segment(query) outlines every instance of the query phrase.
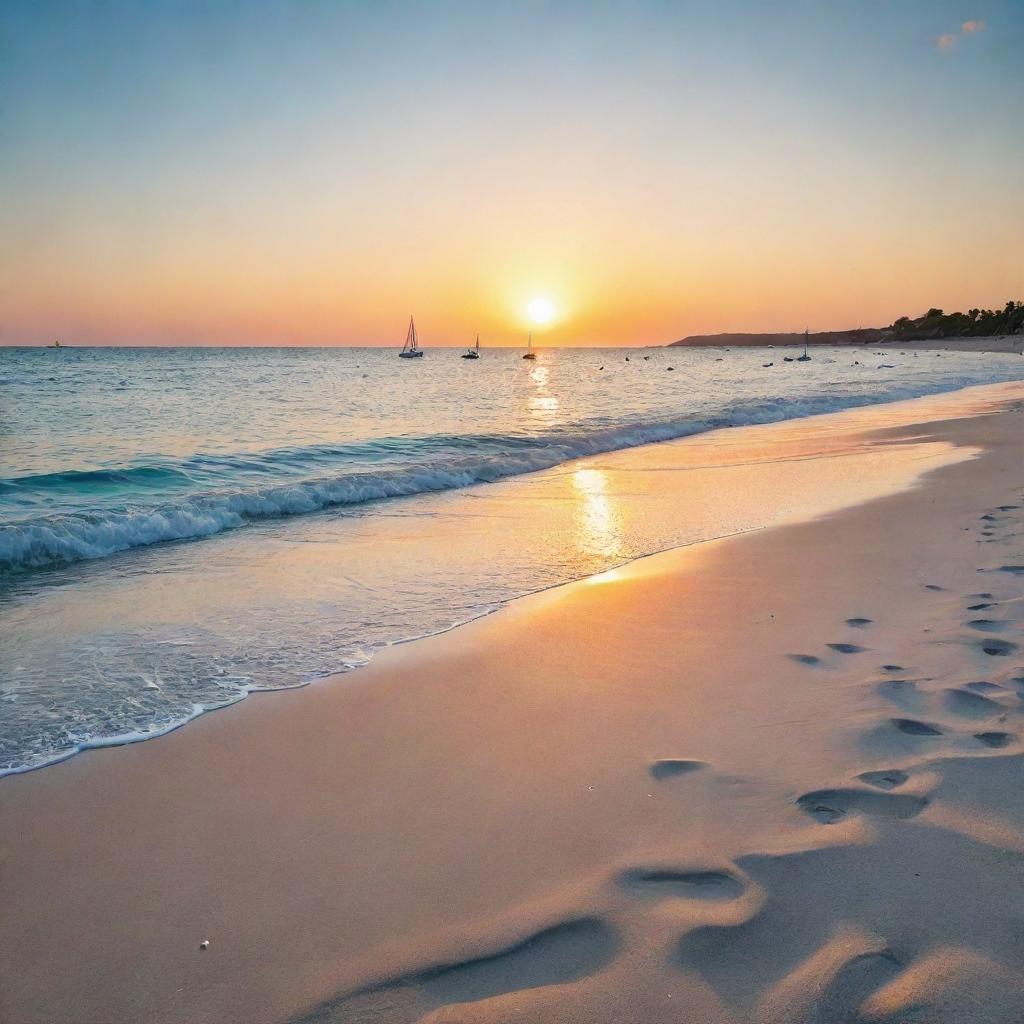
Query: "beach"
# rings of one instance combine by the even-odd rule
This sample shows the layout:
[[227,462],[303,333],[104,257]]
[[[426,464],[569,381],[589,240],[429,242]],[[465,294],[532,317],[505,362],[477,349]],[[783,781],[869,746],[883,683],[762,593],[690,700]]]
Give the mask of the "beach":
[[665,499],[694,504],[726,494],[763,514],[751,530],[651,556],[523,599],[450,632],[384,650],[362,669],[291,692],[256,696],[153,741],[100,750],[0,782],[0,1021],[67,1022],[642,1022],[1018,1021],[1024,1013],[1024,801],[1019,797],[1024,573],[1021,545],[1024,387],[996,384],[927,398],[727,431],[748,457],[702,471],[699,494],[692,481],[693,438],[619,452],[606,474],[615,497],[657,479]]
[[898,4],[714,3],[164,3],[7,0],[0,13],[4,159],[0,169],[0,1024],[1024,1024],[1024,307],[1021,268],[1024,4]]
[[[1020,355],[1024,349],[1024,333],[983,336],[959,336],[907,339],[887,336],[889,328],[878,328],[865,331],[827,332],[805,338],[802,334],[748,335],[709,335],[670,343],[669,348],[736,347],[768,346],[774,348],[802,347],[807,340],[809,347],[864,348],[869,354],[890,356],[911,353],[959,352],[992,353]],[[873,335],[869,340],[859,336],[865,333]]]
[[956,351],[961,352],[1021,354],[1024,349],[1024,334],[1002,335],[990,337],[955,337],[901,342],[889,341],[888,348],[898,351]]

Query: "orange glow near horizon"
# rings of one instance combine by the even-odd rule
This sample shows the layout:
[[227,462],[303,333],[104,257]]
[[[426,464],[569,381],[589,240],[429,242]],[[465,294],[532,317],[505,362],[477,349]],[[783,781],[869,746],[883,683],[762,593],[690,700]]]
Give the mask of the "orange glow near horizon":
[[[869,226],[847,231],[840,258],[835,252],[830,222],[810,220],[799,237],[778,240],[771,257],[739,235],[691,225],[690,239],[668,250],[641,225],[629,246],[573,231],[556,241],[565,250],[558,261],[522,255],[519,269],[510,265],[507,252],[484,252],[474,261],[467,254],[480,243],[473,224],[463,225],[464,240],[448,235],[449,252],[424,252],[420,258],[398,258],[384,251],[347,253],[310,229],[275,260],[235,234],[165,238],[159,252],[140,260],[129,244],[107,242],[104,260],[91,258],[94,239],[65,239],[56,252],[28,251],[16,277],[0,284],[0,304],[6,309],[3,343],[47,342],[56,336],[70,343],[401,345],[409,309],[413,310],[425,346],[462,346],[479,331],[490,346],[520,346],[526,326],[543,333],[543,345],[658,345],[695,333],[847,328],[885,325],[904,313],[916,315],[935,303],[948,309],[1001,304],[1014,296],[1012,264],[995,226],[976,225],[973,263],[947,262],[947,249],[922,247],[912,241],[924,227],[908,221],[905,241],[880,250]],[[556,281],[540,292],[534,280]],[[382,228],[367,224],[367,235]]]
[[159,5],[107,6],[64,31],[45,5],[15,5],[0,76],[11,97],[4,139],[12,158],[0,165],[0,344],[192,344],[401,345],[411,310],[426,346],[521,345],[529,328],[542,334],[543,346],[660,345],[690,334],[835,329],[883,325],[930,308],[965,309],[1023,298],[1018,227],[1024,217],[1024,147],[1010,125],[1021,103],[1012,19],[963,22],[956,46],[938,50],[924,0],[889,14],[884,34],[867,11],[808,19],[742,0],[743,17],[667,4],[610,5],[584,17],[570,5],[465,5],[398,6],[289,4],[246,18],[233,5],[206,5],[165,25]]
[[[60,225],[50,247],[25,246],[16,272],[0,279],[0,304],[5,310],[4,343],[46,343],[56,336],[69,343],[401,345],[409,310],[414,311],[424,346],[465,345],[478,331],[489,346],[520,346],[527,326],[542,332],[544,345],[658,345],[694,333],[848,328],[885,325],[904,313],[915,315],[932,305],[954,308],[999,304],[1015,296],[1006,220],[977,218],[970,241],[956,244],[972,258],[949,261],[949,244],[924,246],[917,239],[954,230],[932,223],[930,209],[902,209],[898,237],[879,247],[883,202],[840,230],[828,195],[809,205],[799,232],[786,232],[787,212],[751,207],[735,226],[719,221],[734,197],[709,198],[700,216],[681,207],[671,212],[652,199],[615,214],[631,226],[599,225],[587,214],[559,227],[537,224],[531,238],[545,238],[545,249],[525,242],[512,212],[502,224],[471,214],[459,220],[439,202],[438,220],[452,216],[449,230],[432,237],[434,216],[425,218],[415,247],[402,246],[399,215],[390,224],[366,215],[358,225],[348,216],[348,236],[376,241],[348,247],[310,213],[289,227],[264,225],[275,245],[234,217],[211,228],[201,223],[167,224],[159,242],[140,257],[133,236],[109,230],[105,237]],[[668,216],[686,225],[678,240],[666,238],[660,225]]]

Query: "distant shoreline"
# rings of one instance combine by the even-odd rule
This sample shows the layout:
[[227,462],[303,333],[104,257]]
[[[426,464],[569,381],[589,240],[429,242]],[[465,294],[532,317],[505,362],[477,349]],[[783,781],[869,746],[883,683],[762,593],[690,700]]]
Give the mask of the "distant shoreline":
[[[884,346],[902,351],[915,350],[938,350],[1020,354],[1024,348],[1024,334],[977,337],[939,338],[907,340],[895,339],[889,331],[881,329],[861,329],[863,330],[812,333],[805,338],[809,346],[872,347]],[[669,348],[793,347],[804,345],[804,334],[778,333],[760,334],[735,334],[697,335],[669,343],[664,347]]]

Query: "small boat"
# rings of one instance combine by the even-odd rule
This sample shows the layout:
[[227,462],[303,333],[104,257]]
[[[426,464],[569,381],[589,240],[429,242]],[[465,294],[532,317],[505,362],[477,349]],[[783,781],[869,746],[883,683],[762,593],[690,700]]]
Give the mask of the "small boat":
[[467,350],[460,358],[475,360],[480,358],[479,351],[480,350],[479,335],[477,335],[475,345],[474,347]]
[[809,331],[805,329],[805,342],[803,355],[797,358],[795,361],[811,361],[811,358],[808,353],[808,349]]
[[59,341],[60,340],[55,340],[51,346],[48,347],[59,349],[63,347]]
[[419,347],[415,325],[412,317],[410,317],[410,322],[405,343],[399,354],[399,358],[414,358],[423,356],[423,352]]
[[532,331],[528,337],[528,345],[527,352],[522,357],[523,359],[530,360],[536,360],[536,353],[532,349]]

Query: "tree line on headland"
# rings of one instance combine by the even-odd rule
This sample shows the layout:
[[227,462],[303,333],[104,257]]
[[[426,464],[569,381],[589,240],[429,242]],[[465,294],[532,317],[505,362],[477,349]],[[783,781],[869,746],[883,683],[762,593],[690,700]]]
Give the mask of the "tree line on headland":
[[891,329],[893,338],[901,340],[965,337],[985,337],[1014,334],[1024,328],[1024,302],[1008,301],[1002,310],[972,308],[966,312],[945,313],[942,309],[932,308],[916,319],[904,316],[893,322]]
[[730,333],[691,336],[669,343],[670,346],[755,346],[802,344],[806,340],[813,345],[877,345],[889,342],[972,337],[991,337],[1024,333],[1024,302],[1008,301],[1002,310],[971,309],[966,312],[947,313],[935,307],[915,319],[904,315],[887,327],[818,332],[808,334],[798,333]]

